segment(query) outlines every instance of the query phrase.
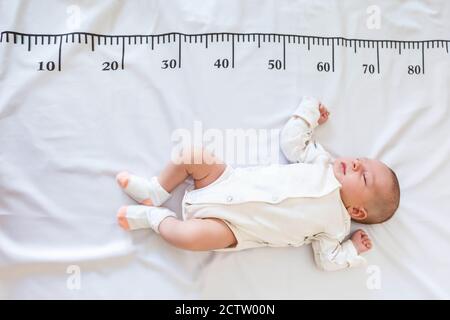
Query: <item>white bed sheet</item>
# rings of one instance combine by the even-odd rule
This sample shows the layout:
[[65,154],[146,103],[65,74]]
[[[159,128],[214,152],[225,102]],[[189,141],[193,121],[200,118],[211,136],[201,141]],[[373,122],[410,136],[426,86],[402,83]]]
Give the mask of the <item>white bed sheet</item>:
[[[199,55],[184,50],[182,69],[163,73],[152,58],[142,59],[142,52],[128,47],[125,71],[99,72],[100,62],[121,56],[119,52],[100,48],[94,53],[81,46],[62,46],[63,72],[37,72],[38,61],[58,58],[56,48],[40,48],[28,53],[25,48],[1,43],[0,49],[0,299],[95,298],[203,299],[207,298],[334,299],[450,298],[450,189],[447,184],[450,177],[450,54],[427,52],[426,75],[413,77],[404,72],[408,62],[393,54],[380,53],[382,74],[366,78],[361,75],[361,60],[337,50],[336,72],[332,74],[319,73],[308,67],[317,63],[320,54],[287,54],[287,71],[271,72],[255,64],[258,59],[281,56],[279,49],[251,50],[236,47],[236,69],[219,72],[206,64],[214,58],[209,51]],[[317,131],[318,140],[335,155],[376,157],[390,165],[398,173],[402,191],[401,205],[396,216],[384,225],[365,226],[376,246],[367,256],[370,267],[331,273],[321,272],[314,266],[310,247],[257,249],[231,253],[189,252],[173,248],[151,231],[125,232],[116,223],[115,214],[120,205],[133,203],[114,182],[115,173],[125,169],[137,174],[151,176],[160,171],[170,156],[172,131],[178,128],[192,128],[195,120],[201,120],[205,128],[281,128],[303,95],[315,95],[328,105],[331,112],[331,120]],[[0,31],[9,30],[28,33],[67,33],[72,22],[67,7],[74,4],[81,8],[81,31],[103,34],[154,34],[168,32],[200,33],[215,32],[265,32],[375,39],[423,40],[428,39],[450,39],[450,3],[446,1],[376,1],[381,11],[381,29],[366,28],[367,7],[374,2],[354,1],[126,1],[2,1],[0,5]],[[81,288],[70,290],[68,268],[72,264],[81,269]],[[178,212],[186,183],[177,189],[168,206]],[[367,285],[378,274],[380,288]],[[226,56],[230,53],[218,48],[216,54]],[[410,55],[411,63],[418,59]]]

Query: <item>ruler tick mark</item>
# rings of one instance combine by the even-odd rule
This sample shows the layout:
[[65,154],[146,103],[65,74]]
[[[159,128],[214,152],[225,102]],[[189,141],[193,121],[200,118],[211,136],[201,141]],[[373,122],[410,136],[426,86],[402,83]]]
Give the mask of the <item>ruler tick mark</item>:
[[335,70],[335,64],[334,49],[334,39],[332,42],[332,72],[336,71]]
[[181,35],[179,35],[178,48],[178,67],[181,68]]
[[376,51],[377,57],[377,72],[379,75],[380,71],[380,67],[379,54],[379,45],[377,41]]
[[232,36],[232,68],[234,68],[234,33]]
[[59,37],[59,45],[58,60],[58,71],[61,71],[61,55],[62,41],[62,37]]
[[424,48],[424,44],[422,41],[422,74],[425,74],[425,55]]
[[122,49],[121,64],[121,69],[124,70],[124,65],[125,49],[125,39],[126,38],[122,37]]

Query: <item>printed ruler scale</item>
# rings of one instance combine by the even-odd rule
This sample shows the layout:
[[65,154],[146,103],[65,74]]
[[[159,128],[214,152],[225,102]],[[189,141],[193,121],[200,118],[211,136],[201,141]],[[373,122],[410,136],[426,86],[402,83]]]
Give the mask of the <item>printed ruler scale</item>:
[[365,74],[382,74],[382,62],[379,55],[382,50],[392,52],[400,57],[407,51],[416,55],[418,62],[407,66],[406,72],[411,75],[425,74],[425,65],[427,53],[431,50],[440,50],[448,56],[450,40],[420,40],[414,41],[394,40],[355,39],[340,37],[329,37],[271,33],[232,33],[228,32],[189,34],[175,32],[150,35],[110,35],[82,32],[75,32],[59,34],[33,34],[10,31],[3,31],[0,37],[0,43],[25,46],[29,52],[38,46],[56,46],[58,50],[58,61],[36,61],[36,71],[63,71],[63,61],[62,48],[68,45],[86,44],[93,53],[99,46],[112,46],[119,47],[121,51],[120,60],[103,62],[99,70],[106,71],[125,70],[127,48],[134,46],[148,46],[150,50],[155,50],[157,47],[175,43],[176,56],[172,59],[161,59],[161,69],[181,69],[186,61],[182,61],[182,53],[189,45],[202,44],[206,50],[215,43],[227,44],[230,56],[226,58],[219,58],[215,60],[213,67],[225,69],[234,69],[240,67],[235,61],[237,46],[253,43],[259,49],[265,44],[280,46],[281,52],[280,56],[273,59],[268,59],[263,67],[269,70],[285,70],[289,68],[288,58],[286,53],[288,47],[297,46],[303,46],[307,51],[311,51],[313,47],[320,47],[328,51],[328,58],[316,62],[313,67],[316,71],[326,73],[335,71],[339,63],[335,53],[337,49],[351,50],[356,56],[361,50],[375,51],[375,62],[361,64],[361,71]]

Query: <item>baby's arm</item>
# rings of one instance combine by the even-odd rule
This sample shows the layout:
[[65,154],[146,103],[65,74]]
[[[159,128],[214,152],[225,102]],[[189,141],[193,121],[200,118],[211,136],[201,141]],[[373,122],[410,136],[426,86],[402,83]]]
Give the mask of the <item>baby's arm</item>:
[[317,126],[326,122],[328,118],[329,114],[328,110],[320,102],[313,98],[305,97],[302,100],[299,106],[292,116],[281,131],[280,144],[282,150],[287,159],[291,162],[304,162],[306,163],[326,161],[330,156],[323,148],[321,145],[315,142],[311,143],[313,131]]
[[370,239],[367,234],[362,230],[360,229],[353,233],[352,237],[351,235],[351,240],[355,248],[359,254],[363,253],[371,249],[372,247],[372,243]]
[[319,268],[326,271],[332,271],[359,266],[366,263],[365,259],[361,256],[359,254],[370,249],[367,247],[370,246],[367,241],[368,237],[364,239],[366,249],[364,251],[361,246],[363,242],[362,234],[364,234],[363,230],[359,230],[353,234],[352,238],[341,243],[338,240],[330,238],[326,236],[318,236],[312,243],[315,261]]

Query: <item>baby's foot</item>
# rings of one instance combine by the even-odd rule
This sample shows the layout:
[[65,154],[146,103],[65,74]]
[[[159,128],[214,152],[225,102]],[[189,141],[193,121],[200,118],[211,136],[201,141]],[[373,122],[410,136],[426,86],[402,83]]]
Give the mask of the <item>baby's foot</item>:
[[139,203],[150,206],[159,206],[166,201],[170,197],[170,193],[163,189],[159,183],[156,177],[154,177],[150,180],[140,177],[132,175],[125,171],[119,173],[116,177],[117,182],[129,196]]
[[130,230],[130,227],[128,221],[126,217],[127,210],[127,206],[122,206],[119,210],[117,214],[118,222],[121,227],[126,230]]
[[116,179],[119,184],[122,188],[126,188],[128,184],[129,178],[129,173],[125,171],[124,171],[117,174]]
[[150,228],[159,233],[158,228],[161,221],[167,217],[170,216],[176,217],[175,213],[166,208],[148,206],[134,205],[129,206],[122,206],[119,210],[117,214],[118,222],[120,226],[126,230],[133,230]]
[[122,206],[119,210],[117,214],[118,222],[121,227],[126,230],[134,230],[139,229],[150,228],[145,210],[142,210],[141,206]]

